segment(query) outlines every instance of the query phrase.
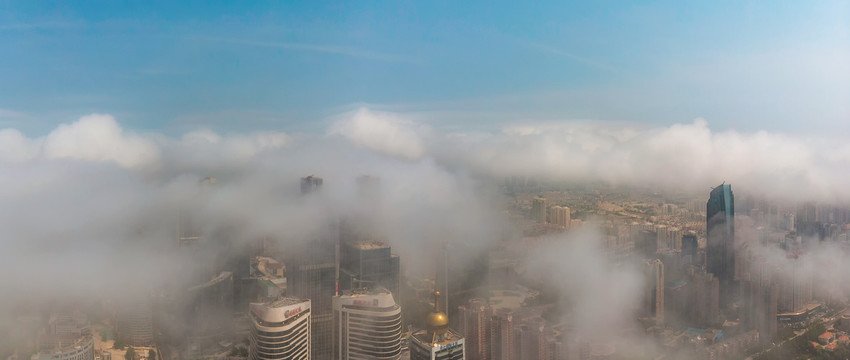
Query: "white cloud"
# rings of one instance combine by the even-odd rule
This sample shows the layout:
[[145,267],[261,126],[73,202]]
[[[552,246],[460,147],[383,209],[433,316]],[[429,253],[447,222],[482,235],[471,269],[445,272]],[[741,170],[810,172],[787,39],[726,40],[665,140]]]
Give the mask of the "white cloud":
[[181,143],[188,146],[199,145],[216,144],[221,142],[221,137],[215,133],[207,129],[191,132],[184,135],[181,140]]
[[648,129],[603,122],[570,122],[511,125],[496,133],[468,137],[451,134],[428,147],[439,161],[450,166],[492,176],[532,176],[558,180],[585,181],[605,181],[613,184],[648,185],[673,189],[695,189],[718,184],[725,181],[765,195],[783,197],[807,197],[815,199],[850,199],[850,191],[843,184],[850,174],[841,145],[846,143],[846,138],[816,139],[762,131],[753,133],[711,131],[706,120],[698,119],[690,123]]
[[4,129],[0,131],[0,162],[20,162],[30,160],[38,156],[40,144],[38,140],[32,140],[26,137],[18,131],[13,129]]
[[292,140],[287,134],[279,132],[263,132],[246,135],[241,135],[228,137],[225,142],[226,151],[233,157],[241,159],[249,159],[264,151],[281,148],[289,145]]
[[186,171],[217,166],[225,167],[248,161],[264,152],[283,148],[293,143],[293,138],[286,133],[273,131],[244,134],[219,135],[209,129],[187,133],[179,139],[172,139],[160,134],[149,134],[143,135],[125,131],[111,115],[91,114],[69,124],[61,124],[44,137],[29,138],[15,129],[0,129],[0,163],[18,163],[37,160],[66,159],[90,162],[113,163],[125,168],[140,169],[155,169],[165,165],[173,169],[179,168]]
[[[612,184],[647,185],[675,189],[701,189],[725,181],[740,188],[770,196],[836,200],[850,200],[850,191],[843,182],[850,176],[850,152],[847,139],[837,135],[832,138],[813,138],[763,131],[748,133],[733,131],[713,132],[705,119],[653,129],[620,123],[580,121],[517,122],[496,132],[439,133],[415,119],[423,116],[372,110],[364,107],[344,115],[330,126],[327,139],[313,139],[314,150],[329,156],[340,156],[339,146],[353,145],[376,153],[413,161],[431,157],[438,165],[486,176],[529,176],[568,181],[604,181]],[[73,123],[60,125],[44,138],[28,138],[15,129],[0,130],[0,163],[16,163],[45,159],[74,159],[82,161],[114,163],[126,168],[208,173],[223,169],[238,170],[251,165],[260,155],[290,148],[299,149],[293,136],[280,132],[259,132],[244,134],[218,134],[209,130],[190,132],[177,139],[155,134],[141,135],[124,130],[110,115],[88,115]]]
[[65,158],[90,161],[113,162],[125,167],[136,167],[150,164],[159,158],[159,150],[154,142],[141,136],[130,133],[125,133],[111,115],[91,114],[71,124],[63,124],[59,126],[48,135],[44,141],[43,150],[44,156],[49,159]]
[[428,127],[414,122],[404,117],[392,113],[372,111],[366,108],[362,108],[351,114],[347,114],[345,118],[333,124],[329,131],[331,135],[341,136],[357,146],[365,148],[389,155],[412,160],[421,159],[425,154],[424,138],[431,132]]
[[166,151],[170,156],[168,160],[178,167],[191,169],[196,167],[211,168],[234,165],[247,162],[264,152],[277,150],[288,146],[293,142],[293,138],[286,133],[278,132],[259,132],[248,134],[231,134],[223,136],[207,129],[186,133],[178,142],[168,143]]

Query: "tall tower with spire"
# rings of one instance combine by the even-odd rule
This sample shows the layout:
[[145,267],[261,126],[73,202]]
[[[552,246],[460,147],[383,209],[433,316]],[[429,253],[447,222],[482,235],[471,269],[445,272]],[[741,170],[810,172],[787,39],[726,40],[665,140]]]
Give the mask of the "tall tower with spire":
[[730,185],[724,183],[712,189],[706,208],[706,237],[707,241],[706,262],[706,270],[720,280],[720,307],[727,310],[737,297],[738,284],[735,275],[735,217],[734,196]]
[[414,333],[410,338],[410,360],[465,360],[465,349],[463,336],[453,329],[449,328],[449,323],[448,316],[440,310],[440,291],[434,291],[434,310],[426,316],[426,329]]

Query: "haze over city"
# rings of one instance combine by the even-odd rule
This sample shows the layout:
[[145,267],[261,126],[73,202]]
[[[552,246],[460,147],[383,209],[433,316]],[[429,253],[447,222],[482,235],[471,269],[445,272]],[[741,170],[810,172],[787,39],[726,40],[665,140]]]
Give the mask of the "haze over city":
[[842,359],[850,356],[850,189],[850,7],[846,2],[580,4],[576,3],[205,3],[121,4],[0,1],[0,265],[0,356],[7,360],[352,359]]

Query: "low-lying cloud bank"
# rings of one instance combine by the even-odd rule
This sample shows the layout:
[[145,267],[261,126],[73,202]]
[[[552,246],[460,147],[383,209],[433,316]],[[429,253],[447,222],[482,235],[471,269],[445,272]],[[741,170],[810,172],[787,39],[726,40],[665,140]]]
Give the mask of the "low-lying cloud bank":
[[[814,138],[761,131],[754,133],[742,133],[734,131],[713,132],[705,119],[697,119],[692,122],[664,127],[648,128],[627,124],[579,121],[518,124],[504,127],[499,132],[483,133],[438,133],[423,125],[398,115],[360,109],[348,119],[339,121],[334,128],[346,129],[342,136],[360,146],[389,155],[410,159],[430,157],[449,167],[495,177],[514,176],[533,176],[549,180],[584,181],[601,181],[613,184],[646,186],[650,185],[676,190],[697,188],[702,189],[726,181],[755,194],[790,200],[804,199],[842,201],[850,199],[850,189],[843,185],[850,174],[850,139],[841,136]],[[409,144],[411,148],[388,144],[389,140],[412,139],[398,143]]]
[[704,119],[666,127],[648,128],[626,124],[581,121],[516,124],[486,133],[441,132],[427,125],[427,118],[361,108],[338,116],[323,136],[299,137],[280,132],[220,135],[208,130],[196,131],[175,139],[158,134],[143,134],[125,130],[109,115],[88,115],[71,124],[63,124],[44,137],[29,138],[14,129],[0,129],[0,163],[18,163],[54,159],[72,159],[81,161],[111,163],[124,168],[148,172],[165,168],[177,172],[199,168],[208,169],[242,167],[269,152],[300,152],[298,141],[329,144],[332,149],[342,143],[404,161],[432,161],[453,170],[498,178],[508,176],[532,176],[550,180],[597,181],[626,185],[650,185],[674,189],[703,188],[725,181],[754,193],[791,200],[799,198],[842,201],[850,199],[850,189],[843,184],[850,175],[850,142],[840,137],[816,138],[766,132],[744,133],[733,131],[713,132]]
[[[90,115],[59,127],[43,137],[28,137],[14,129],[0,129],[0,262],[8,271],[0,272],[0,288],[8,295],[0,299],[0,331],[8,307],[36,299],[98,299],[104,297],[142,297],[189,268],[209,266],[208,259],[189,264],[173,252],[179,212],[193,213],[208,239],[225,232],[229,243],[272,237],[284,243],[304,240],[339,216],[371,213],[372,223],[403,258],[405,271],[421,275],[433,270],[429,252],[445,241],[460,241],[481,249],[503,238],[506,222],[497,189],[487,186],[506,176],[532,176],[553,181],[596,182],[698,191],[725,181],[753,194],[788,200],[848,201],[850,192],[844,180],[850,177],[850,146],[840,138],[816,139],[773,133],[712,132],[704,120],[658,128],[599,122],[523,123],[486,133],[440,132],[419,116],[362,109],[339,115],[324,135],[307,136],[273,131],[244,134],[221,134],[203,129],[177,137],[126,130],[111,115]],[[529,273],[596,273],[605,281],[590,281],[585,277],[560,276],[554,284],[571,292],[563,295],[578,309],[575,324],[587,336],[627,323],[641,283],[634,271],[606,268],[594,230],[576,236],[588,241],[556,242],[537,253]],[[354,179],[365,174],[380,177],[380,199],[364,210]],[[312,173],[326,178],[322,194],[301,198],[297,179]],[[220,178],[212,192],[198,185],[198,179],[209,176]],[[606,316],[598,317],[601,308],[609,309]]]

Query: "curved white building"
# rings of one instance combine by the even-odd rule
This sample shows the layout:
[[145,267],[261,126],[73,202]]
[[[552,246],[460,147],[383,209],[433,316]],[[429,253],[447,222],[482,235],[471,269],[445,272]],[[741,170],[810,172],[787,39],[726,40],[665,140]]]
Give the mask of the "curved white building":
[[31,360],[94,360],[94,339],[85,315],[79,312],[75,312],[71,314],[63,314],[52,316],[50,320],[48,329],[39,337],[38,344],[38,352],[31,356]]
[[390,291],[382,288],[370,290],[363,289],[347,292],[342,295],[333,297],[334,321],[334,351],[333,360],[352,360],[383,359],[394,360],[399,359],[401,352],[401,341],[402,325],[401,308],[395,301]]
[[153,317],[152,310],[147,304],[142,306],[128,307],[122,310],[117,314],[118,332],[118,336],[122,338],[127,345],[139,347],[150,346],[154,343],[153,334],[153,328],[152,321]]
[[285,298],[269,303],[250,303],[251,330],[249,356],[253,360],[310,360],[310,326],[311,304],[310,300],[290,298]]
[[69,341],[57,342],[52,349],[43,350],[31,356],[31,360],[94,360],[94,342],[93,335],[89,333]]

